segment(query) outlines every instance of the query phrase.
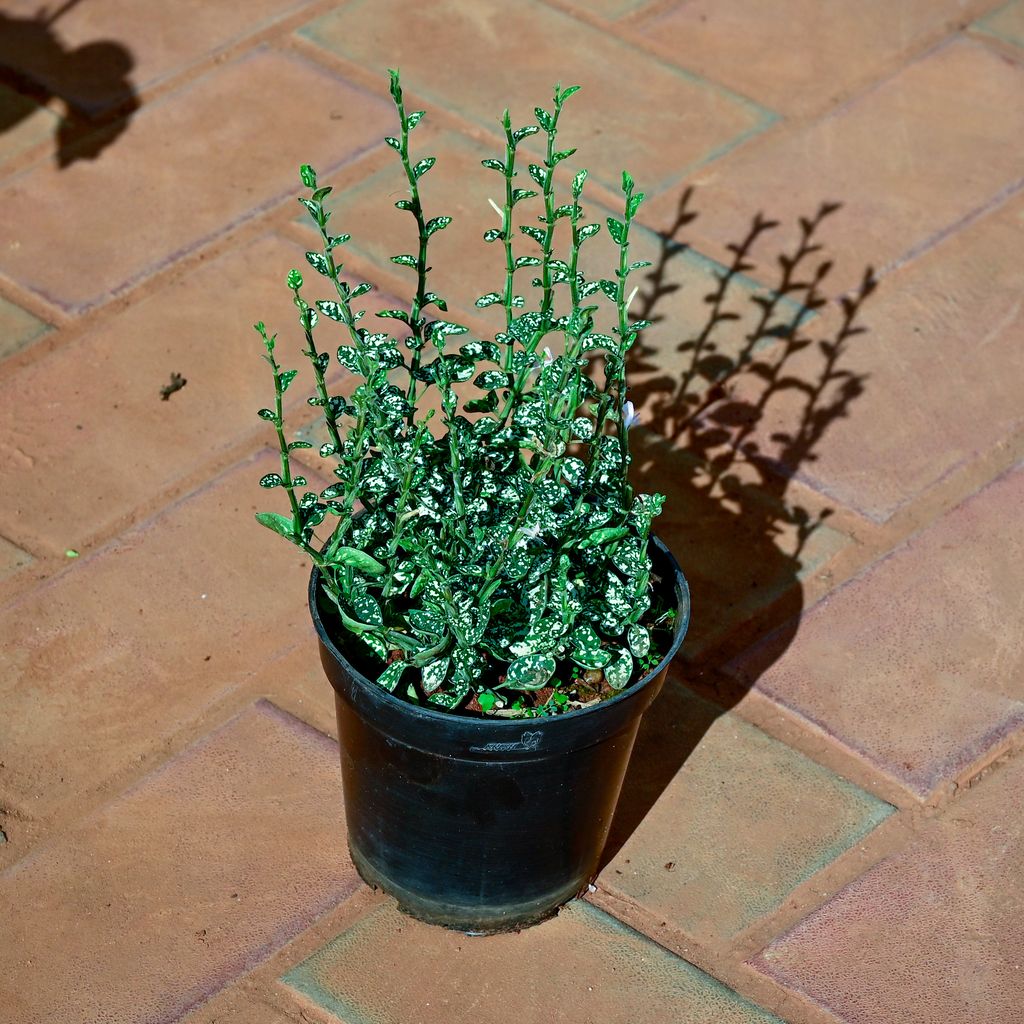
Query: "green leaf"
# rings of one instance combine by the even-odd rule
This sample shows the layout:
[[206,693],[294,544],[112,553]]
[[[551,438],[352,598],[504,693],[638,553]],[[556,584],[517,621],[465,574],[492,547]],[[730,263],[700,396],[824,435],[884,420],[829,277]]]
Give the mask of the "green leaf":
[[479,297],[475,302],[475,306],[478,308],[484,308],[493,305],[502,301],[502,296],[496,292],[491,292]]
[[546,236],[544,231],[540,228],[528,225],[520,225],[519,228],[522,233],[530,237],[543,246],[546,241]]
[[358,298],[365,294],[370,293],[373,289],[373,285],[368,282],[362,282],[352,291],[349,297],[350,301]]
[[507,388],[509,384],[508,374],[501,371],[484,371],[478,376],[474,382],[475,386],[486,391],[492,391],[503,388]]
[[633,674],[633,657],[627,650],[620,649],[618,658],[607,666],[604,670],[605,677],[612,689],[621,690],[628,685]]
[[422,670],[422,687],[425,693],[432,694],[443,685],[450,666],[451,659],[448,655],[424,666]]
[[579,230],[579,238],[581,242],[594,235],[600,231],[601,227],[600,223],[590,223],[582,226]]
[[499,171],[504,174],[506,170],[505,164],[501,161],[492,158],[488,158],[481,161],[483,167]]
[[495,342],[475,340],[461,346],[459,352],[467,358],[475,360],[484,359],[497,363],[501,358],[501,353]]
[[279,379],[281,392],[284,393],[296,376],[298,372],[297,370],[288,370],[281,373]]
[[543,688],[552,677],[556,669],[556,664],[553,658],[547,655],[534,654],[518,658],[509,665],[505,681],[500,685],[519,690],[538,690]]
[[286,279],[287,285],[291,290],[296,290],[302,287],[303,279],[299,271],[295,269],[289,271]]
[[408,621],[417,630],[439,636],[443,635],[445,628],[445,620],[440,613],[424,608],[412,608],[407,615]]
[[521,200],[532,198],[538,195],[537,191],[517,188],[513,190],[511,194],[512,204],[513,207]]
[[425,233],[428,238],[438,231],[442,230],[448,226],[452,221],[452,217],[448,216],[439,216],[433,218],[425,224]]
[[555,152],[552,156],[552,167],[571,156],[577,151],[576,148],[568,150]]
[[577,85],[573,86],[570,86],[563,90],[558,95],[557,99],[558,105],[562,105],[566,100],[580,90],[581,86]]
[[427,328],[427,333],[430,339],[437,337],[453,335],[459,335],[468,333],[468,328],[462,325],[442,320],[437,320],[429,324]]
[[529,174],[537,184],[543,188],[547,186],[547,171],[543,168],[536,164],[529,164]]
[[486,713],[493,710],[498,700],[497,696],[491,691],[483,691],[477,695],[477,701],[482,711]]
[[409,315],[406,311],[399,309],[386,309],[377,312],[375,315],[379,318],[391,318],[399,320],[407,324],[411,323]]
[[493,228],[485,231],[483,235],[485,242],[493,242],[503,237],[502,229]]
[[255,515],[257,522],[282,536],[291,540],[295,540],[295,533],[293,527],[293,522],[291,518],[277,513],[269,512],[262,512]]
[[377,683],[384,689],[389,692],[394,692],[399,681],[409,662],[399,660],[391,663],[383,670],[377,678]]
[[309,442],[301,440],[296,440],[289,443],[287,446],[288,451],[299,449],[310,449],[314,446]]
[[[424,294],[424,306],[433,303],[436,307],[442,311],[447,311],[447,303],[440,295],[431,291]],[[406,318],[406,322],[408,322],[408,318]]]
[[577,547],[582,550],[621,539],[629,534],[629,529],[625,527],[604,527],[595,530],[584,536],[578,542]]
[[570,637],[574,647],[572,654],[572,660],[583,667],[590,669],[602,669],[611,661],[611,653],[603,647],[600,638],[590,625],[583,625],[576,628]]
[[455,684],[455,689],[450,692],[435,692],[428,697],[428,703],[441,707],[447,710],[451,710],[458,706],[465,698],[468,694],[469,690],[469,684],[465,682]]
[[277,419],[276,413],[272,410],[265,408],[258,410],[257,415],[262,419],[276,423]]
[[412,267],[417,267],[417,260],[415,256],[408,254],[403,254],[401,255],[391,256],[390,261],[395,264]]
[[622,173],[622,191],[625,193],[631,193],[634,187],[634,181],[628,172],[624,170]]
[[407,115],[407,123],[410,130],[415,128],[425,115],[425,111],[413,111]]
[[433,167],[436,162],[436,157],[430,156],[419,160],[412,168],[414,177],[417,180]]
[[350,240],[351,236],[350,234],[341,234],[336,236],[329,236],[327,249],[332,250],[338,246],[343,244]]
[[630,198],[627,204],[627,215],[628,219],[632,220],[645,198],[645,194],[641,192],[636,194]]
[[594,436],[595,428],[593,421],[584,417],[577,417],[572,422],[570,428],[572,436],[579,440],[589,440]]
[[384,140],[391,148],[400,153],[402,148],[400,140],[394,137],[388,136]]
[[321,204],[304,197],[297,197],[297,201],[305,207],[313,220],[318,224],[325,223],[326,219],[324,216]]
[[316,188],[317,182],[316,172],[311,165],[303,164],[300,168],[300,178],[303,185],[309,188]]
[[336,321],[343,323],[349,323],[349,317],[342,305],[337,302],[329,300],[318,300],[316,304],[318,309],[326,316]]
[[540,129],[538,125],[528,125],[513,131],[513,141],[516,143],[520,142],[523,138],[536,134]]
[[638,624],[634,624],[629,627],[627,634],[628,643],[633,654],[638,658],[644,657],[650,649],[651,644],[650,633],[646,628]]
[[609,232],[617,245],[622,245],[625,237],[625,225],[614,218],[608,217],[607,222]]
[[360,374],[361,370],[358,351],[354,347],[341,345],[338,349],[337,354],[338,362],[351,373]]
[[382,575],[385,571],[385,566],[364,551],[354,548],[342,546],[332,552],[333,563],[350,566],[371,575]]
[[535,107],[535,115],[541,127],[547,132],[551,131],[553,124],[551,116],[541,107]]
[[358,619],[365,623],[376,626],[383,626],[383,619],[381,609],[375,598],[365,591],[356,590],[351,596],[352,607]]
[[515,259],[514,269],[519,269],[523,267],[530,267],[543,265],[541,258],[533,256],[520,256]]
[[573,196],[578,199],[582,193],[584,184],[589,172],[585,169],[581,169],[574,176],[571,188]]
[[489,391],[484,398],[471,399],[464,404],[464,409],[469,412],[492,412],[497,409],[498,401],[496,391]]

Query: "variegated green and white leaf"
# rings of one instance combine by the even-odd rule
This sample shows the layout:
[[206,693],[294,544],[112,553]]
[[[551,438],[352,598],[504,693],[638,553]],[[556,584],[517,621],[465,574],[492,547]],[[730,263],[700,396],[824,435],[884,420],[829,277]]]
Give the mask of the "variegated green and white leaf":
[[629,683],[633,674],[633,657],[627,650],[620,650],[618,657],[604,668],[605,677],[612,688],[618,690],[625,688]]
[[555,672],[556,666],[555,660],[549,656],[543,655],[529,655],[518,658],[509,665],[505,681],[501,685],[508,688],[520,690],[537,690],[546,686]]
[[429,695],[438,690],[443,684],[450,668],[451,659],[448,655],[425,665],[422,670],[422,687],[424,692]]

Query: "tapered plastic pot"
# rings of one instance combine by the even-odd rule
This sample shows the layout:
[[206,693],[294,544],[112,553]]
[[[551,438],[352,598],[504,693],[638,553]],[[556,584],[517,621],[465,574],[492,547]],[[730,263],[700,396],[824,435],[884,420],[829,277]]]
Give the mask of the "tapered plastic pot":
[[520,929],[552,915],[561,905],[584,890],[595,877],[642,714],[657,695],[685,633],[689,617],[689,592],[677,562],[659,539],[651,537],[652,575],[678,610],[672,644],[655,670],[615,697],[594,706],[553,717],[525,720],[463,717],[414,705],[388,693],[357,669],[344,654],[344,636],[331,634],[324,622],[318,571],[311,575],[309,600],[324,669],[335,691],[349,848],[356,868],[366,882],[394,896],[403,912],[430,923],[481,934]]

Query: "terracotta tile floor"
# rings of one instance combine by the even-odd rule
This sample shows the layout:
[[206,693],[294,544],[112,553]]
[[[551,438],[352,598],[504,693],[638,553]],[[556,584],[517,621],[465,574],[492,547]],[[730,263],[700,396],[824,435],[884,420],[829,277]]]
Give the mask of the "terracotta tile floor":
[[[840,10],[824,0],[520,0],[304,0],[246,5],[79,0],[40,14],[37,2],[11,0],[0,14],[0,668],[0,1012],[4,1024],[300,1024],[428,1024],[452,1021],[857,1024],[1020,1024],[1024,974],[1024,812],[1020,782],[1024,763],[1024,516],[1024,3],[986,0],[872,0]],[[633,354],[637,482],[670,498],[659,528],[692,580],[692,638],[642,728],[596,891],[551,922],[517,935],[480,940],[412,923],[358,880],[346,854],[330,692],[318,669],[304,601],[304,562],[253,524],[272,439],[255,416],[268,384],[251,322],[264,318],[298,352],[284,279],[311,237],[296,217],[297,165],[313,161],[332,185],[336,228],[354,233],[347,272],[376,286],[381,305],[399,305],[410,282],[386,257],[407,248],[390,204],[403,187],[384,137],[393,130],[385,67],[398,64],[425,123],[413,140],[440,159],[424,186],[425,203],[458,219],[438,240],[439,288],[479,331],[493,327],[472,301],[499,280],[478,237],[494,223],[480,155],[498,154],[497,117],[506,103],[521,122],[557,81],[585,86],[564,115],[590,179],[593,218],[616,208],[615,179],[625,165],[648,194],[636,257],[655,261],[633,310],[655,322]],[[320,438],[299,395],[292,426]],[[163,399],[173,373],[186,383]]]

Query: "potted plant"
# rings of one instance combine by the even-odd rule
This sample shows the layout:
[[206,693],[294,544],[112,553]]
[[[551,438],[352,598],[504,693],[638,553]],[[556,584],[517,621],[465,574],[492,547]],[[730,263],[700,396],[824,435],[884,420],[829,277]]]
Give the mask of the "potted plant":
[[[555,88],[553,110],[536,109],[537,123],[516,129],[504,112],[504,156],[482,161],[502,184],[501,223],[483,236],[504,255],[504,284],[474,303],[504,313],[493,340],[467,338],[468,328],[445,318],[446,300],[428,288],[430,238],[450,224],[448,216],[426,216],[419,191],[436,159],[410,155],[410,137],[424,112],[407,112],[397,71],[390,76],[401,132],[386,140],[400,158],[409,194],[395,203],[415,220],[418,251],[391,259],[416,275],[411,306],[377,313],[391,331],[364,326],[356,303],[372,286],[345,283],[337,255],[349,236],[332,232],[324,202],[330,191],[307,164],[301,168],[302,202],[319,232],[321,245],[305,256],[329,297],[310,300],[299,270],[288,274],[316,387],[309,403],[322,409],[328,439],[318,452],[337,480],[318,493],[293,468],[291,453],[311,443],[286,439],[281,399],[298,372],[277,362],[275,338],[258,322],[275,386],[275,405],[258,413],[276,428],[282,470],[262,477],[261,486],[286,492],[291,511],[258,513],[258,521],[304,550],[313,562],[308,598],[325,670],[336,694],[350,851],[362,878],[396,896],[403,910],[427,921],[474,932],[508,931],[542,919],[589,885],[596,871],[641,715],[656,695],[685,631],[689,612],[687,586],[671,553],[649,532],[663,497],[633,492],[628,480],[630,428],[637,418],[626,396],[625,355],[646,323],[630,321],[628,275],[645,265],[628,261],[630,226],[644,197],[623,172],[624,214],[606,221],[620,258],[607,279],[587,280],[578,268],[580,249],[602,226],[584,221],[581,199],[587,171],[574,174],[566,196],[556,196],[556,169],[575,152],[556,149],[562,107],[578,87]],[[328,372],[337,342],[337,360],[358,383],[348,398],[328,393]],[[519,145],[532,134],[547,137],[542,163],[522,158]],[[517,291],[524,269],[533,279],[534,303]],[[568,236],[563,259],[555,254],[558,234]],[[519,169],[525,169],[533,188],[517,187]],[[422,408],[433,396],[439,416]],[[523,239],[534,251],[516,254]]]

